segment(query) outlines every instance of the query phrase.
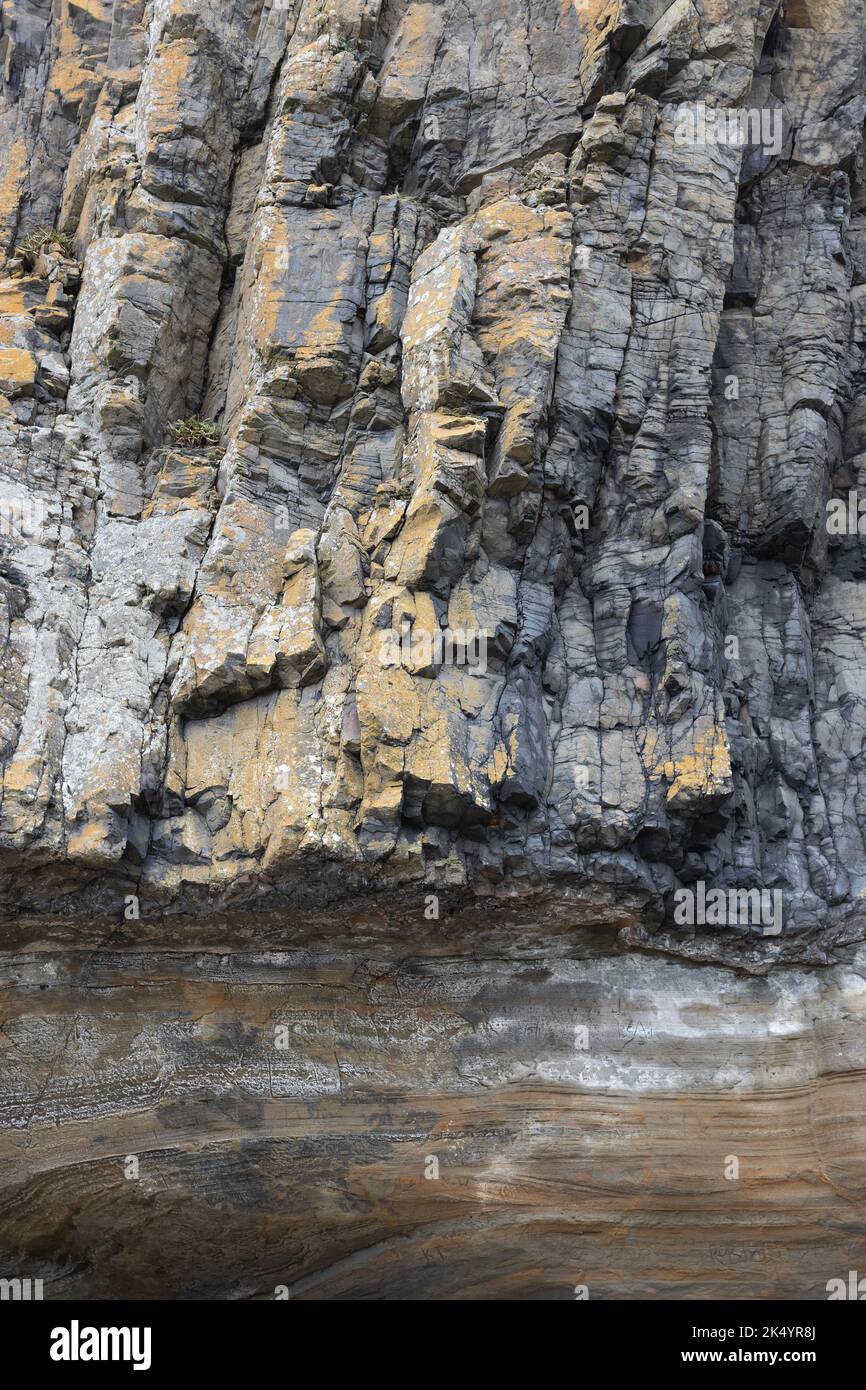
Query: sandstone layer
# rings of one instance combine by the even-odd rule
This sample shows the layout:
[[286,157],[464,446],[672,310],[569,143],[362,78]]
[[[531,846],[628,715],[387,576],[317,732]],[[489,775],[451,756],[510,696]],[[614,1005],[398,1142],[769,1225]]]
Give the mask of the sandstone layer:
[[10,953],[3,966],[3,1034],[10,1080],[2,1109],[0,1239],[4,1267],[43,1281],[47,1298],[272,1299],[282,1289],[293,1299],[548,1299],[793,1299],[827,1299],[827,1282],[866,1268],[866,1084],[866,952],[818,977],[790,967],[761,980],[632,954],[611,955],[587,941],[542,960],[464,953],[390,960],[375,952],[149,949]]

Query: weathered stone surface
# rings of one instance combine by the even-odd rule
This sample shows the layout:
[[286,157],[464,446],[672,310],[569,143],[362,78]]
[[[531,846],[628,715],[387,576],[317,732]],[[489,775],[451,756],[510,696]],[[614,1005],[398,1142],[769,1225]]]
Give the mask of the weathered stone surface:
[[[25,2],[9,7],[6,278],[0,287],[6,486],[36,500],[41,517],[8,579],[17,596],[9,632],[25,674],[6,721],[0,825],[8,911],[117,914],[135,885],[154,913],[221,899],[281,902],[331,862],[366,880],[482,885],[519,877],[618,882],[642,895],[644,924],[670,919],[674,890],[697,879],[784,892],[786,932],[818,932],[856,912],[866,861],[831,800],[855,806],[856,753],[839,762],[826,726],[840,697],[832,642],[818,700],[813,616],[857,578],[853,544],[827,544],[825,501],[857,481],[860,291],[858,19],[832,5],[786,18],[771,7],[575,7],[555,39],[543,4],[528,37],[511,3],[449,15],[438,5],[282,7],[104,4],[47,23]],[[301,690],[307,758],[289,768],[280,795],[316,809],[318,857],[287,853],[281,817],[239,811],[227,789],[235,737],[257,744],[257,799],[285,761],[263,765],[260,738],[280,689]],[[780,116],[779,151],[680,137],[685,117],[717,109]],[[435,638],[441,628],[487,634],[484,668],[409,656],[390,668],[380,659],[383,632]],[[187,500],[167,427],[198,407],[222,432]],[[205,795],[227,808],[218,848],[197,836],[195,855],[173,833]],[[186,782],[191,729],[205,719],[221,774],[211,787]],[[15,244],[39,220],[72,237],[22,261]],[[823,62],[833,71],[819,97],[814,76]],[[176,493],[170,523],[155,500]],[[65,479],[73,459],[80,503]]]
[[[851,1124],[861,1065],[850,1027],[866,889],[866,577],[856,503],[866,492],[866,233],[863,0],[473,0],[455,7],[429,0],[91,0],[76,5],[7,0],[0,21],[0,941],[14,1010],[28,1007],[31,971],[56,969],[60,983],[17,1043],[2,1009],[0,1054],[15,1070],[8,1112],[16,1169],[1,1200],[11,1251],[55,1251],[55,1271],[93,1261],[113,1217],[133,1233],[140,1217],[105,1154],[80,1170],[93,1125],[111,1113],[105,1144],[131,1147],[161,1074],[180,1116],[185,1088],[228,1096],[244,1125],[215,1136],[195,1109],[165,1141],[159,1184],[190,1196],[208,1162],[233,1211],[228,1255],[215,1249],[202,1282],[178,1263],[176,1293],[261,1294],[272,1241],[299,1242],[285,1278],[312,1296],[432,1296],[541,1295],[581,1282],[558,1223],[612,1221],[644,1167],[664,1164],[661,1129],[598,1198],[549,1198],[512,1172],[523,1142],[540,1184],[564,1180],[555,1138],[535,1141],[539,1114],[563,1105],[562,1134],[608,1076],[617,1107],[688,1117],[680,1173],[699,1162],[711,1091],[729,1092],[723,1125],[802,1128],[812,1093],[837,1127],[771,1167],[780,1194],[751,1277],[758,1295],[816,1296],[807,1276],[849,1252],[795,1214],[798,1186],[847,1165],[830,1225],[862,1240]],[[269,1108],[262,1035],[248,1072],[222,1049],[183,1060],[184,1012],[215,996],[211,953],[262,954],[281,989],[279,950],[309,953],[312,971],[374,970],[403,991],[407,954],[438,941],[462,963],[434,975],[444,1012],[400,1015],[401,1068],[373,1057],[361,1108],[345,1077],[370,1030],[396,1027],[376,998],[337,1021],[304,996],[279,1095],[327,1105],[288,1138]],[[525,994],[508,912],[522,914],[519,940],[545,978],[540,1010],[582,988],[566,936],[594,988],[644,979],[675,1087],[648,1070],[560,1057],[560,1042],[507,1035],[490,1074],[469,1068],[505,1137],[468,1118],[458,1034],[470,1050],[499,1025],[482,949],[518,1002]],[[400,1144],[375,1138],[374,1112],[419,1145],[454,1119],[479,1169],[437,1214],[440,1278],[409,1274],[402,1256],[349,1257],[407,1231]],[[711,1254],[688,1265],[676,1226],[638,1250],[620,1293],[700,1297],[717,1286]],[[742,1040],[766,1026],[751,978],[783,999],[780,1085],[771,1040],[735,1051],[725,1083],[700,1069],[723,1019],[707,1001],[728,989]],[[163,1022],[149,1020],[146,982],[87,1030],[91,970],[163,980],[164,952],[201,945],[203,957],[165,975]],[[214,1025],[242,1056],[248,1031],[272,1026],[271,980],[255,980]],[[679,918],[683,892],[775,895],[773,916]],[[247,1190],[289,1201],[276,1173],[292,1143],[308,1143],[291,1217],[246,1222]],[[136,1264],[78,1277],[77,1293],[149,1291]],[[503,1199],[480,1248],[470,1220],[490,1189]],[[232,1177],[222,1159],[248,1123],[252,1159]],[[688,1209],[722,1225],[724,1180]],[[101,1211],[67,1249],[68,1211]],[[351,1162],[376,1165],[378,1188],[353,1187]],[[314,1210],[313,1187],[334,1182],[343,1197]],[[691,1021],[668,1052],[667,1019],[683,1010]],[[524,1259],[535,1207],[550,1229]],[[64,1182],[38,1193],[40,1174],[61,1168]],[[599,1295],[616,1293],[611,1253]],[[753,1192],[734,1220],[756,1221]]]

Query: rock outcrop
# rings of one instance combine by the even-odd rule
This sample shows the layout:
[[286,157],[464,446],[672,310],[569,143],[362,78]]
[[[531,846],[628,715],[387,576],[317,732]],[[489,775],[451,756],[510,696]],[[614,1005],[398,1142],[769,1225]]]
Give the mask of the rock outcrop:
[[[168,1240],[178,1202],[200,1251],[216,1203],[230,1215],[203,1265],[170,1260],[173,1295],[266,1296],[275,1282],[312,1297],[570,1296],[588,1268],[598,1296],[812,1296],[866,1245],[854,1117],[862,1109],[861,956],[866,924],[866,576],[859,504],[866,496],[866,100],[864,0],[5,0],[0,21],[0,930],[10,1004],[0,1009],[0,1055],[10,1071],[0,1244],[78,1295],[158,1295],[154,1261],[111,1254],[115,1231]],[[647,1229],[623,1265],[613,1247],[640,1188]],[[147,1147],[151,1188],[125,1182],[120,1160]],[[749,1152],[753,1187],[726,1181],[724,1156]],[[448,1183],[425,1182],[425,1154],[454,1170]],[[685,1255],[682,1222],[707,1230]],[[645,1030],[624,1053],[631,1013]]]

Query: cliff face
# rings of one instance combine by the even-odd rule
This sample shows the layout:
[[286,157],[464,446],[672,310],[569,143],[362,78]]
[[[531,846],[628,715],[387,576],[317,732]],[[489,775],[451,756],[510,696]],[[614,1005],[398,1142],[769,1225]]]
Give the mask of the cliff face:
[[[661,909],[679,881],[783,891],[788,932],[835,922],[866,883],[861,797],[865,602],[859,537],[828,538],[825,503],[859,485],[864,221],[861,206],[863,24],[858,4],[610,4],[192,4],[16,4],[4,9],[2,373],[3,487],[11,514],[3,555],[4,687],[0,831],[14,909],[117,908],[133,892],[151,909],[223,895],[253,900],[340,869],[367,881],[486,885],[569,876],[612,884]],[[769,139],[744,149],[698,129],[717,106],[757,114]],[[219,423],[211,448],[170,444],[172,423],[193,414]],[[55,225],[72,240],[16,257],[26,233]],[[441,631],[486,635],[464,658],[434,649]]]
[[[863,1005],[859,967],[866,879],[866,584],[858,505],[866,496],[866,250],[864,0],[6,0],[0,15],[0,936],[9,1003],[0,1049],[9,1066],[7,1250],[79,1268],[76,1291],[140,1292],[147,1274],[110,1256],[106,1211],[134,1232],[144,1196],[117,1168],[158,1118],[167,1128],[155,1227],[169,1240],[172,1181],[189,1195],[210,1146],[238,1257],[214,1250],[204,1281],[175,1263],[179,1292],[261,1293],[290,1235],[299,1251],[280,1266],[290,1284],[347,1259],[311,1296],[348,1296],[360,1251],[412,1224],[396,1196],[410,1148],[418,1229],[433,1221],[415,1148],[457,1124],[460,1180],[437,1211],[447,1273],[418,1290],[481,1297],[498,1268],[507,1296],[533,1296],[531,1212],[540,1208],[546,1292],[580,1282],[567,1232],[550,1236],[621,1215],[646,1174],[651,1228],[666,1202],[665,1124],[694,1127],[673,1168],[709,1175],[690,1209],[711,1231],[732,1185],[721,1171],[734,1137],[704,1150],[707,1096],[748,1089],[803,1145],[751,1168],[780,1185],[756,1240],[688,1265],[675,1224],[636,1256],[624,1290],[652,1297],[673,1280],[694,1297],[754,1266],[754,1289],[807,1298],[857,1252],[815,1234],[826,1202],[846,1239],[864,1240],[853,1135],[861,1062],[849,1026]],[[543,1197],[530,1170],[555,1188],[575,1151],[570,1106],[587,1107],[586,1141],[616,1195]],[[502,1250],[462,1249],[465,1204],[502,1204]],[[614,1181],[592,1096],[609,1088],[623,1144]],[[399,1257],[371,1269],[362,1297],[392,1296],[408,1277]],[[730,1001],[733,1034],[765,1040],[706,1064],[725,1031],[718,991]],[[282,1158],[296,1157],[291,1198],[310,1210],[280,1224]],[[284,1009],[294,1022],[275,1091],[274,1032]],[[754,1115],[731,1103],[727,1124],[760,1149]],[[187,1100],[229,1088],[224,1122]],[[409,1053],[362,1060],[370,1030]],[[640,1037],[619,1016],[641,980]],[[608,1250],[595,1277],[601,1296],[617,1291]],[[233,1175],[220,1168],[234,1145],[256,1157]],[[800,1210],[805,1178],[834,1190]],[[350,1153],[380,1176],[353,1187]],[[755,1229],[754,1191],[733,1220]],[[108,1147],[83,1173],[97,1129]],[[658,1053],[650,1067],[630,1062],[637,1045]],[[205,1197],[189,1231],[204,1239]]]

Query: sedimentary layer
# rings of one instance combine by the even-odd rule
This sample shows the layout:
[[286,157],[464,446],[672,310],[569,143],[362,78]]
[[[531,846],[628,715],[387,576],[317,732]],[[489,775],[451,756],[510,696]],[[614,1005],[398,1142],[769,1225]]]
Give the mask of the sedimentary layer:
[[1,1112],[0,1264],[20,1277],[43,1278],[46,1298],[425,1299],[827,1299],[829,1282],[866,1267],[864,1087],[864,950],[823,973],[785,967],[763,978],[604,950],[584,936],[546,959],[525,951],[421,952],[396,959],[383,951],[125,949],[14,952],[2,962],[3,1032],[9,1080]]

